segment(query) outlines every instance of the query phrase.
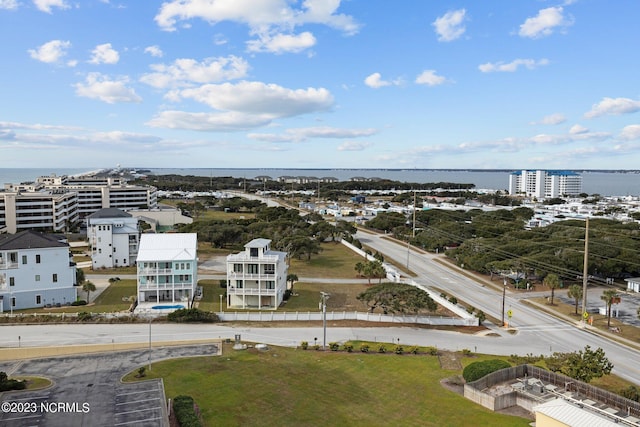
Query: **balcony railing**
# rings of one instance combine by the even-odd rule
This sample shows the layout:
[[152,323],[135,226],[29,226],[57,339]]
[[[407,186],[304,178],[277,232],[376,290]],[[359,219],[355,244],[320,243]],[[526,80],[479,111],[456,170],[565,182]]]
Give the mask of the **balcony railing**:
[[138,270],[138,274],[149,275],[163,275],[172,274],[173,270],[170,268],[142,268]]
[[238,272],[230,272],[228,276],[233,279],[254,280],[275,280],[276,276],[275,274],[253,274]]
[[18,268],[19,265],[18,262],[15,262],[8,261],[4,262],[0,262],[0,269],[11,269]]
[[147,284],[140,283],[137,288],[142,291],[153,290],[176,290],[193,289],[193,283],[174,283],[176,284],[168,283],[163,283],[159,284],[153,283],[145,283]]
[[228,295],[276,295],[276,289],[259,288],[255,287],[249,287],[237,288],[232,286],[228,286],[227,291]]
[[251,256],[244,252],[243,253],[233,254],[227,256],[227,261],[234,262],[248,261],[257,262],[269,262],[276,263],[279,259],[279,255],[271,255]]

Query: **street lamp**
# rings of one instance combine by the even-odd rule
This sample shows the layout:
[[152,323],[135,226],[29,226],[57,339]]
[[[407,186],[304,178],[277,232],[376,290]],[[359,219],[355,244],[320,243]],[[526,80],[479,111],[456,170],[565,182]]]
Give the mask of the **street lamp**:
[[148,358],[148,368],[150,372],[151,370],[151,323],[153,318],[151,315],[149,318],[149,339]]
[[321,304],[322,311],[323,315],[323,350],[327,349],[326,348],[326,301],[329,297],[331,295],[325,292],[321,292],[321,297],[322,299],[320,304]]
[[506,278],[503,278],[503,283],[502,302],[502,308],[501,312],[502,318],[502,326],[506,325],[505,324],[504,320],[505,310],[505,296],[507,284]]

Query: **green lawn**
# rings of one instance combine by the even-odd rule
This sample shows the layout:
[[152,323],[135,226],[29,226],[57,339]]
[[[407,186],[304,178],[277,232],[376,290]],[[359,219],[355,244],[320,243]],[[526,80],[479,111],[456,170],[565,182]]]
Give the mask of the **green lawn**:
[[260,352],[253,349],[238,352],[225,345],[223,356],[180,359],[155,363],[146,378],[162,377],[168,399],[182,394],[191,395],[196,401],[206,426],[229,425],[293,426],[350,426],[354,425],[371,426],[527,426],[530,421],[518,417],[496,414],[441,386],[439,380],[461,373],[441,369],[437,357],[387,354],[340,353],[272,347],[269,351]]
[[290,297],[286,304],[281,307],[278,311],[300,311],[302,312],[319,310],[320,292],[326,292],[330,294],[327,304],[327,311],[366,311],[367,307],[356,299],[357,295],[366,290],[367,284],[342,284],[302,283],[295,283],[294,288],[295,296]]
[[342,244],[330,242],[321,244],[322,250],[321,254],[313,255],[309,261],[304,257],[300,260],[293,258],[289,269],[289,274],[295,274],[299,277],[330,278],[357,278],[357,274],[355,270],[355,263],[364,261],[363,257],[359,256]]

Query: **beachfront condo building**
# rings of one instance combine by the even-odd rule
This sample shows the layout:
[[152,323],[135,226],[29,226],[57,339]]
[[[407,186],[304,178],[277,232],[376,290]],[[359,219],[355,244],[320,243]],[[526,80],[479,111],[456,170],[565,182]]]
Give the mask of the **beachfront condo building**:
[[540,199],[579,195],[582,191],[582,176],[576,172],[570,171],[546,170],[523,170],[510,173],[509,180],[509,194],[514,195],[523,195]]
[[72,261],[68,243],[63,237],[28,230],[19,232],[15,234],[0,234],[0,312],[9,313],[15,310],[42,307],[58,307],[69,304],[75,301],[77,296],[75,284],[76,278],[76,266]]
[[258,238],[251,241],[245,245],[245,251],[227,256],[227,307],[249,309],[277,309],[282,302],[286,288],[286,281],[287,275],[286,252],[275,251],[270,249],[271,239]]
[[25,191],[17,189],[0,191],[0,233],[4,232],[14,234],[24,230],[34,230],[60,232],[69,230],[79,219],[78,206],[78,198],[76,193],[57,192],[43,189],[36,191]]

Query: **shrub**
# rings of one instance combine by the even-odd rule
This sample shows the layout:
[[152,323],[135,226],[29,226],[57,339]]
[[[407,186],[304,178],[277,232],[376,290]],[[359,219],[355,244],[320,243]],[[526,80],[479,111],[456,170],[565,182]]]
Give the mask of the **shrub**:
[[470,349],[465,348],[461,350],[462,354],[467,357],[472,355],[473,354]]
[[433,346],[429,346],[427,347],[426,348],[426,353],[433,356],[437,356],[438,355],[438,351],[437,347]]
[[462,374],[464,379],[467,383],[475,381],[483,377],[488,374],[511,366],[508,362],[498,359],[493,359],[484,361],[474,362],[465,367]]
[[173,312],[168,314],[167,319],[168,321],[181,323],[188,322],[197,322],[210,323],[218,321],[218,317],[215,313],[203,311],[195,308],[189,309],[179,309]]
[[221,279],[220,278],[219,283],[220,288],[227,288],[227,280],[225,279]]
[[146,368],[145,366],[141,366],[137,371],[138,372],[137,377],[141,378],[146,376]]
[[308,342],[306,341],[302,341],[301,343],[301,347],[303,350],[307,350],[308,348]]
[[380,344],[378,348],[378,353],[386,353],[386,346],[384,344]]
[[338,351],[340,346],[338,343],[334,342],[330,343],[329,342],[329,347],[331,351]]
[[419,348],[418,346],[414,346],[408,351],[411,353],[415,355],[417,355],[419,352]]
[[314,347],[315,350],[320,350],[321,346],[319,344],[315,344]]
[[348,352],[350,353],[354,351],[353,350],[354,346],[351,344],[344,344],[343,349]]
[[449,299],[449,302],[454,305],[456,305],[458,302],[457,298],[455,296],[451,296]]
[[26,381],[15,380],[13,379],[8,379],[6,372],[0,372],[0,392],[4,391],[15,390],[22,390],[26,388]]
[[92,313],[86,312],[82,311],[84,312],[79,312],[77,317],[79,321],[86,321],[91,320],[93,316]]
[[364,353],[368,353],[370,349],[370,346],[367,344],[361,344],[360,347],[360,351]]
[[402,355],[404,352],[403,346],[399,345],[397,345],[394,350],[395,354]]
[[84,300],[76,300],[78,301],[74,301],[70,304],[73,306],[82,306],[87,304],[88,303]]
[[179,425],[182,427],[202,427],[202,424],[195,410],[195,404],[191,396],[179,395],[181,396],[176,396],[173,402],[173,410]]

